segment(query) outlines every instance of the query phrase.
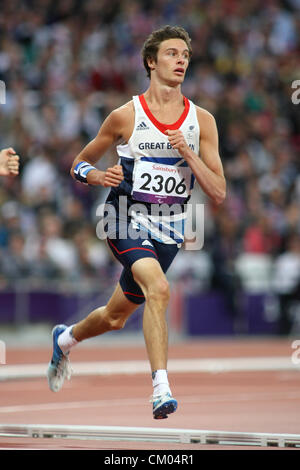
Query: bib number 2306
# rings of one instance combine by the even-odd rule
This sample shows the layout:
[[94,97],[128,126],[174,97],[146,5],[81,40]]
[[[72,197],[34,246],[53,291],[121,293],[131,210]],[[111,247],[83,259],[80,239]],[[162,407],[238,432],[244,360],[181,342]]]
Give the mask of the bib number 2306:
[[163,203],[172,204],[176,203],[183,204],[189,194],[191,175],[190,167],[177,167],[169,165],[152,163],[153,162],[139,162],[135,172],[132,195],[135,200],[143,201],[153,203]]

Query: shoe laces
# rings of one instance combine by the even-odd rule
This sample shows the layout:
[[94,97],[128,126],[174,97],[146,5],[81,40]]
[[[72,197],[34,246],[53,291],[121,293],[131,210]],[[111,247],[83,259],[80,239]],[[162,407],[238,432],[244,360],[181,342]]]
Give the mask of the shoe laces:
[[152,395],[150,398],[149,402],[152,403],[153,403],[158,400],[160,399],[161,401],[166,395],[169,398],[171,398],[171,394],[168,392],[164,392],[164,393],[156,395]]

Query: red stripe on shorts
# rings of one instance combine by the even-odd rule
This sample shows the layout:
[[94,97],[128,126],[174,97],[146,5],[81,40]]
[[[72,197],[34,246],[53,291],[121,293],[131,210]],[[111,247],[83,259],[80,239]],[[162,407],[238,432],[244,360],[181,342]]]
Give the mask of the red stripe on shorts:
[[139,247],[134,247],[121,251],[118,250],[114,245],[108,237],[107,239],[108,241],[112,246],[116,252],[120,255],[121,255],[129,251],[136,250],[143,250],[152,252],[157,258],[157,254],[152,250],[147,248]]
[[144,298],[144,295],[140,295],[128,292],[122,292],[125,294],[134,296]]

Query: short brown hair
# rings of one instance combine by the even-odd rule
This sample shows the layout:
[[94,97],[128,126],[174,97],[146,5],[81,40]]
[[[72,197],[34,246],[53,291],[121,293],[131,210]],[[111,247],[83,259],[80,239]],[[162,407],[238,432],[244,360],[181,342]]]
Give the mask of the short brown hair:
[[152,59],[157,60],[157,53],[160,45],[164,40],[173,39],[181,39],[185,41],[187,45],[189,52],[190,58],[192,54],[191,40],[189,35],[185,29],[179,26],[173,26],[167,25],[152,32],[146,40],[143,46],[142,51],[142,55],[144,66],[147,72],[147,75],[150,79],[150,69],[148,63],[148,59]]

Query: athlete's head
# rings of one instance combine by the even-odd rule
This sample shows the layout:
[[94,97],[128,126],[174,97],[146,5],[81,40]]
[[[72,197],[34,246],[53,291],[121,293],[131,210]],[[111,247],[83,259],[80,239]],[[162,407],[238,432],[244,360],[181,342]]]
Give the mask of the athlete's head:
[[172,39],[177,39],[185,42],[186,46],[186,52],[189,61],[192,54],[191,40],[187,31],[183,28],[179,26],[171,26],[167,25],[151,33],[144,43],[142,50],[142,54],[143,62],[149,78],[151,77],[151,69],[150,62],[157,62],[157,57],[161,44],[165,41]]

